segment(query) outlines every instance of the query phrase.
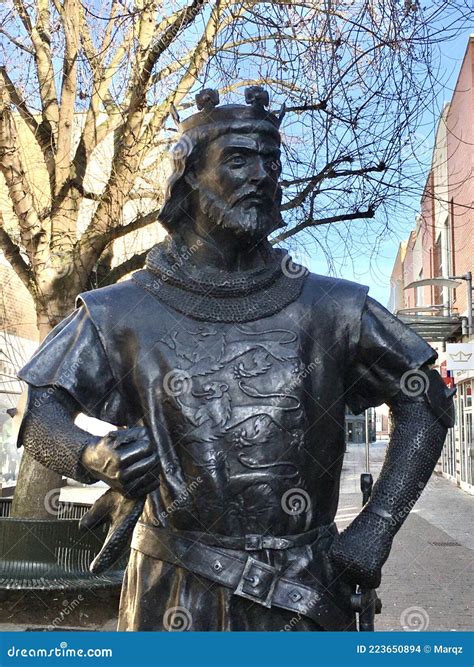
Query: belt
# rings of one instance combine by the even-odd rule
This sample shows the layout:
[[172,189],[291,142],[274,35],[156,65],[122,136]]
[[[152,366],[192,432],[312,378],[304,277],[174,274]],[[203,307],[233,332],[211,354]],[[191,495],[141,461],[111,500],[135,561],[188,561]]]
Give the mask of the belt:
[[335,524],[316,528],[303,533],[292,535],[276,537],[271,535],[251,534],[247,534],[244,536],[228,536],[197,531],[179,530],[177,535],[212,546],[218,546],[230,549],[250,551],[254,551],[264,549],[279,550],[283,550],[312,543],[319,537],[325,535],[332,535],[336,533]]
[[[273,566],[261,561],[245,552],[237,551],[230,553],[221,548],[202,543],[185,536],[183,531],[173,531],[138,522],[132,537],[131,548],[151,557],[174,564],[223,586],[232,589],[234,594],[248,599],[267,608],[274,606],[308,617],[327,630],[341,630],[350,625],[353,619],[353,614],[339,608],[326,592],[319,591],[291,578],[282,576],[278,569]],[[321,535],[335,533],[336,529],[334,524],[317,530]]]

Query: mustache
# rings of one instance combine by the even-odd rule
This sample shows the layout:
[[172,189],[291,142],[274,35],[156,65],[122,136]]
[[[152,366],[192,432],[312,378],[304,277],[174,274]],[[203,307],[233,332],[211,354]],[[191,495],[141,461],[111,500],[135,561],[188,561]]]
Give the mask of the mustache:
[[267,191],[261,190],[250,189],[241,193],[230,202],[230,206],[233,207],[249,199],[260,199],[263,203],[267,202],[273,204],[277,195],[277,191],[271,193]]

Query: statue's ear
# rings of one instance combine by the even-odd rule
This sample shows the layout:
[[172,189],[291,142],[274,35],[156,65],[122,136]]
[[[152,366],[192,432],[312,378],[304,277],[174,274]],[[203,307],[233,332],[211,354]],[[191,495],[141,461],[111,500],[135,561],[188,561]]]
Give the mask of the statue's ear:
[[184,176],[184,178],[189,186],[195,191],[198,187],[198,180],[195,167],[191,166],[186,172]]

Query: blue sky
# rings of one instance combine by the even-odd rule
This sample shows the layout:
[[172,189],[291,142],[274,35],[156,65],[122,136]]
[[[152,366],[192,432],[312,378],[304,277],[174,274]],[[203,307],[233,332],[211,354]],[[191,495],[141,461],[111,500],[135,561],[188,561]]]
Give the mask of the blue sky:
[[[371,295],[386,307],[391,289],[389,284],[391,272],[400,241],[406,239],[410,231],[414,226],[414,215],[404,210],[399,216],[395,216],[393,227],[395,231],[381,241],[375,250],[362,243],[358,243],[357,234],[364,234],[363,224],[354,229],[354,242],[355,250],[351,262],[342,255],[336,256],[331,270],[328,269],[328,264],[322,253],[312,250],[309,255],[301,255],[295,258],[303,263],[314,272],[333,275],[362,283],[369,286]],[[424,177],[418,183],[421,194],[428,171],[435,128],[440,114],[445,103],[450,101],[470,35],[474,32],[474,24],[470,29],[465,31],[452,40],[438,45],[440,56],[439,82],[431,112],[426,111],[423,117],[422,131],[426,138],[426,168]],[[419,205],[419,197],[414,197],[411,205],[415,211]],[[334,230],[328,236],[329,243],[332,233],[338,233]]]

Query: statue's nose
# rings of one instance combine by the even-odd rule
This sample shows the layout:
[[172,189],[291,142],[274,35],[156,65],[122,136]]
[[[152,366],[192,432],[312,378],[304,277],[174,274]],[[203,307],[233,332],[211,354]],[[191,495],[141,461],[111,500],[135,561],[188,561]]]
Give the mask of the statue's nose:
[[257,158],[253,163],[252,173],[250,177],[251,181],[255,183],[259,183],[266,179],[268,175],[264,167],[263,160]]

